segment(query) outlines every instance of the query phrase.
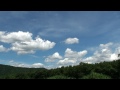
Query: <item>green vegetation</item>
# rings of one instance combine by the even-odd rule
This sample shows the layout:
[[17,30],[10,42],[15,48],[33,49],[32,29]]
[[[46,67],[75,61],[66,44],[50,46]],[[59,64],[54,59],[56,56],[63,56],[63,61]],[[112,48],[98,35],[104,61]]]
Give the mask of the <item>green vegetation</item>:
[[88,74],[90,75],[83,76],[82,80],[83,79],[111,79],[111,77],[100,73],[91,72],[93,73]]
[[78,65],[74,66],[60,67],[62,68],[50,69],[50,70],[43,68],[24,68],[16,67],[5,65],[0,65],[0,79],[120,79],[120,60],[115,60],[117,61],[107,62],[96,63],[94,64],[81,63]]
[[57,75],[55,76],[49,77],[46,79],[72,79],[72,78],[62,75]]

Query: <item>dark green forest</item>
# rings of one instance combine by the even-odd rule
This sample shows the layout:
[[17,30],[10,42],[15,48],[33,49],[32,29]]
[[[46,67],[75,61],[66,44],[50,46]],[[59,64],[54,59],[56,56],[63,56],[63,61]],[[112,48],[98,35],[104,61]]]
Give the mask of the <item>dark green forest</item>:
[[105,62],[105,61],[100,63],[90,64],[84,63],[82,62],[78,64],[80,65],[73,66],[69,66],[58,68],[53,69],[37,68],[24,68],[16,67],[5,65],[0,65],[0,79],[120,79],[120,60],[116,60],[109,62]]

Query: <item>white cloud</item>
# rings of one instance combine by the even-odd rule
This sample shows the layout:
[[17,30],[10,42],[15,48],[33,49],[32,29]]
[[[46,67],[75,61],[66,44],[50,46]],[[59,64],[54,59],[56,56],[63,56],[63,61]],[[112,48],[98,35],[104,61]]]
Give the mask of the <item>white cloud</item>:
[[16,67],[22,67],[31,68],[31,65],[23,63],[16,62],[13,60],[11,60],[7,63],[10,65]]
[[65,65],[63,66],[70,65],[75,65],[79,62],[80,62],[83,57],[87,54],[87,50],[79,51],[80,52],[74,51],[73,51],[69,48],[67,48],[65,52],[64,59],[63,60],[59,60],[57,64],[60,65]]
[[33,68],[40,68],[44,67],[44,64],[40,63],[37,63],[29,64],[16,62],[14,60],[10,60],[8,63],[12,66],[16,67],[20,67]]
[[11,43],[25,41],[31,41],[32,39],[32,33],[20,31],[16,32],[12,32],[8,33],[4,31],[0,31],[0,41],[6,43]]
[[17,52],[17,54],[22,54],[35,53],[36,50],[47,50],[52,49],[55,45],[57,43],[53,42],[52,42],[48,40],[44,40],[41,38],[37,36],[34,41],[32,38],[32,33],[20,31],[16,32],[12,32],[8,33],[3,31],[0,31],[0,41],[6,43],[11,43],[12,47],[11,46],[9,50],[11,50]]
[[77,58],[72,59],[68,58],[64,58],[63,60],[59,60],[57,64],[66,66],[67,65],[75,64],[77,60],[75,59]]
[[97,63],[105,61],[111,61],[115,60],[120,59],[120,57],[118,57],[118,55],[120,52],[120,44],[116,43],[118,44],[114,43],[110,42],[111,43],[101,44],[100,43],[99,47],[95,47],[93,55],[88,57],[83,57],[87,54],[87,50],[79,51],[79,52],[71,50],[70,48],[67,48],[65,51],[64,59],[58,61],[57,64],[58,65],[62,66],[71,65],[77,65],[81,62],[88,63]]
[[[36,68],[43,67],[50,69],[51,68],[57,68],[59,67],[73,65],[71,66],[77,65],[81,62],[87,63],[90,64],[97,63],[105,61],[111,61],[119,59],[118,54],[119,52],[120,54],[120,44],[113,43],[109,42],[111,43],[101,44],[96,48],[95,46],[95,50],[96,49],[92,56],[86,57],[85,56],[88,52],[87,50],[77,51],[73,51],[72,49],[68,48],[65,50],[65,53],[63,57],[57,52],[56,52],[53,54],[48,56],[45,60],[45,62],[52,62],[56,61],[55,63],[57,64],[53,65],[55,64],[52,64],[45,66],[41,63],[36,63],[29,65],[31,64],[18,63],[14,63],[14,66],[21,67],[27,67],[32,68],[32,67]],[[13,63],[13,61],[10,62]]]
[[41,63],[35,63],[31,65],[33,66],[31,67],[36,68],[40,68],[45,66]]
[[86,55],[87,54],[87,50],[79,51],[81,52],[73,51],[69,48],[67,48],[65,52],[65,57],[70,58],[76,58],[77,59],[82,57]]
[[114,44],[111,42],[110,43],[104,44],[100,44],[99,46],[101,49],[106,48],[106,49],[110,47],[110,46]]
[[111,54],[110,58],[111,62],[113,60],[117,60],[118,59],[118,55],[116,54]]
[[4,52],[9,51],[2,45],[0,45],[0,52]]
[[35,50],[48,50],[54,47],[55,45],[55,43],[53,42],[51,42],[47,40],[42,40],[41,38],[37,37],[36,40],[34,40],[18,43],[20,42],[16,42],[12,44],[11,50],[15,51],[19,54],[24,54],[31,53],[35,53]]
[[29,67],[29,65],[25,64],[17,64],[16,67]]
[[56,52],[52,55],[48,56],[45,60],[45,62],[54,62],[55,60],[62,59],[62,56],[58,54],[60,53]]
[[116,52],[119,52],[119,48],[116,48],[114,52],[111,48],[112,48],[112,44],[114,47],[114,44],[110,42],[111,43],[104,44],[100,44],[99,48],[94,52],[93,56],[88,57],[82,60],[85,62],[96,63],[97,63],[105,61],[111,61],[119,59],[118,58],[117,54],[119,54]]
[[72,44],[79,43],[79,39],[77,38],[67,38],[64,42],[67,44]]

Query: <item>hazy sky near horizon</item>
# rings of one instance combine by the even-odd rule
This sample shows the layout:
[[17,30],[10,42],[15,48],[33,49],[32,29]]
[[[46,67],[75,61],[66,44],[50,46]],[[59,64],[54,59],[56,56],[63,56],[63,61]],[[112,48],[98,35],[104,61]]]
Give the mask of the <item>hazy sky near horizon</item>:
[[9,65],[20,67],[31,67],[40,68],[38,67],[52,68],[71,65],[77,65],[81,62],[90,63],[96,63],[104,61],[110,61],[118,59],[117,55],[120,53],[120,12],[118,11],[0,11],[0,64],[4,64]]

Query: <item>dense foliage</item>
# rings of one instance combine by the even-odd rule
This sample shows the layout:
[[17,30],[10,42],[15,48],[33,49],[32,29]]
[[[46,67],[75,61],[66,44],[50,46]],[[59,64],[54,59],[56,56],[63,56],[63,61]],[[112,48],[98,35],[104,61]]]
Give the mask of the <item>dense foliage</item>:
[[96,63],[94,64],[81,63],[78,65],[74,66],[70,66],[58,68],[47,70],[49,69],[41,68],[24,68],[16,67],[5,65],[0,65],[0,79],[120,79],[120,60],[115,60],[117,61],[107,62]]

